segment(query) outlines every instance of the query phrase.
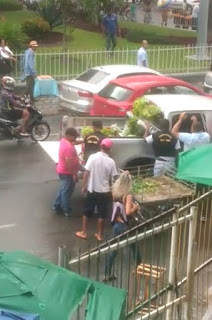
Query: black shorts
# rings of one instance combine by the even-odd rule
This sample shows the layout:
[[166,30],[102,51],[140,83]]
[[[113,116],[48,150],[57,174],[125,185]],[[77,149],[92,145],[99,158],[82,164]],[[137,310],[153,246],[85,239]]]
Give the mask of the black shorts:
[[19,109],[13,109],[9,110],[2,110],[2,114],[7,118],[10,120],[16,121],[22,118],[23,116],[23,110]]
[[93,215],[95,207],[97,207],[98,213],[99,218],[104,219],[106,218],[109,212],[112,212],[112,195],[109,191],[109,193],[105,193],[91,192],[93,193],[88,192],[85,200],[84,215],[84,216],[89,217]]

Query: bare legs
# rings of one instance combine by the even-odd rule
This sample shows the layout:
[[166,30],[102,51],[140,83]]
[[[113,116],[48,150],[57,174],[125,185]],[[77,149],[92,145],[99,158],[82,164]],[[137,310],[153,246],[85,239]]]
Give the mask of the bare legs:
[[[81,238],[85,240],[87,239],[87,231],[88,223],[88,219],[87,217],[83,215],[82,222],[82,231],[80,231],[76,232],[76,236]],[[99,241],[101,241],[103,237],[104,227],[104,219],[99,218],[98,221],[98,229],[96,234],[95,235],[96,239]]]

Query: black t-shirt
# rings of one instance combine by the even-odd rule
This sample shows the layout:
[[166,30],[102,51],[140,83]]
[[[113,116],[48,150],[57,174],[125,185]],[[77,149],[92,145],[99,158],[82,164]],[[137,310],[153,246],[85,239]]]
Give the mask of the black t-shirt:
[[152,136],[153,140],[153,144],[152,144],[154,152],[156,157],[164,156],[165,157],[176,157],[177,153],[176,152],[175,145],[176,147],[177,140],[172,134],[172,133],[168,131],[169,132],[161,131],[156,131]]
[[100,131],[96,131],[91,134],[87,135],[84,140],[85,147],[84,152],[84,160],[87,161],[88,157],[92,154],[97,152],[100,151],[100,146],[101,142],[106,136],[102,133]]

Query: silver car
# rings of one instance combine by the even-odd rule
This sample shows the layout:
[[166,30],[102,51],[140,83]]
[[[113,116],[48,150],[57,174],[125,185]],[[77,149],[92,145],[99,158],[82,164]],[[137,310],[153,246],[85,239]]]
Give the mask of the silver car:
[[161,75],[160,73],[154,70],[147,68],[142,67],[135,65],[106,65],[92,68],[84,72],[74,79],[65,81],[60,85],[60,103],[61,107],[67,108],[75,113],[81,113],[88,114],[93,104],[93,95],[97,93],[105,87],[111,79],[112,80],[118,78],[133,75],[131,76],[137,75],[148,74]]

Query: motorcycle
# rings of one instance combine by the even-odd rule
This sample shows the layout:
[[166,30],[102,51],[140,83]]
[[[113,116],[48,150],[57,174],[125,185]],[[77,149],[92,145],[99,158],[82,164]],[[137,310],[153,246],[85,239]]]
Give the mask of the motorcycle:
[[50,133],[50,128],[49,124],[45,121],[41,120],[43,119],[42,113],[34,106],[25,101],[25,103],[26,107],[30,114],[30,117],[27,126],[27,131],[29,134],[29,136],[24,136],[20,135],[19,131],[20,125],[20,120],[15,121],[11,119],[11,120],[6,117],[2,111],[0,114],[0,140],[17,140],[19,141],[26,138],[31,137],[32,140],[37,141],[43,141],[47,139]]

